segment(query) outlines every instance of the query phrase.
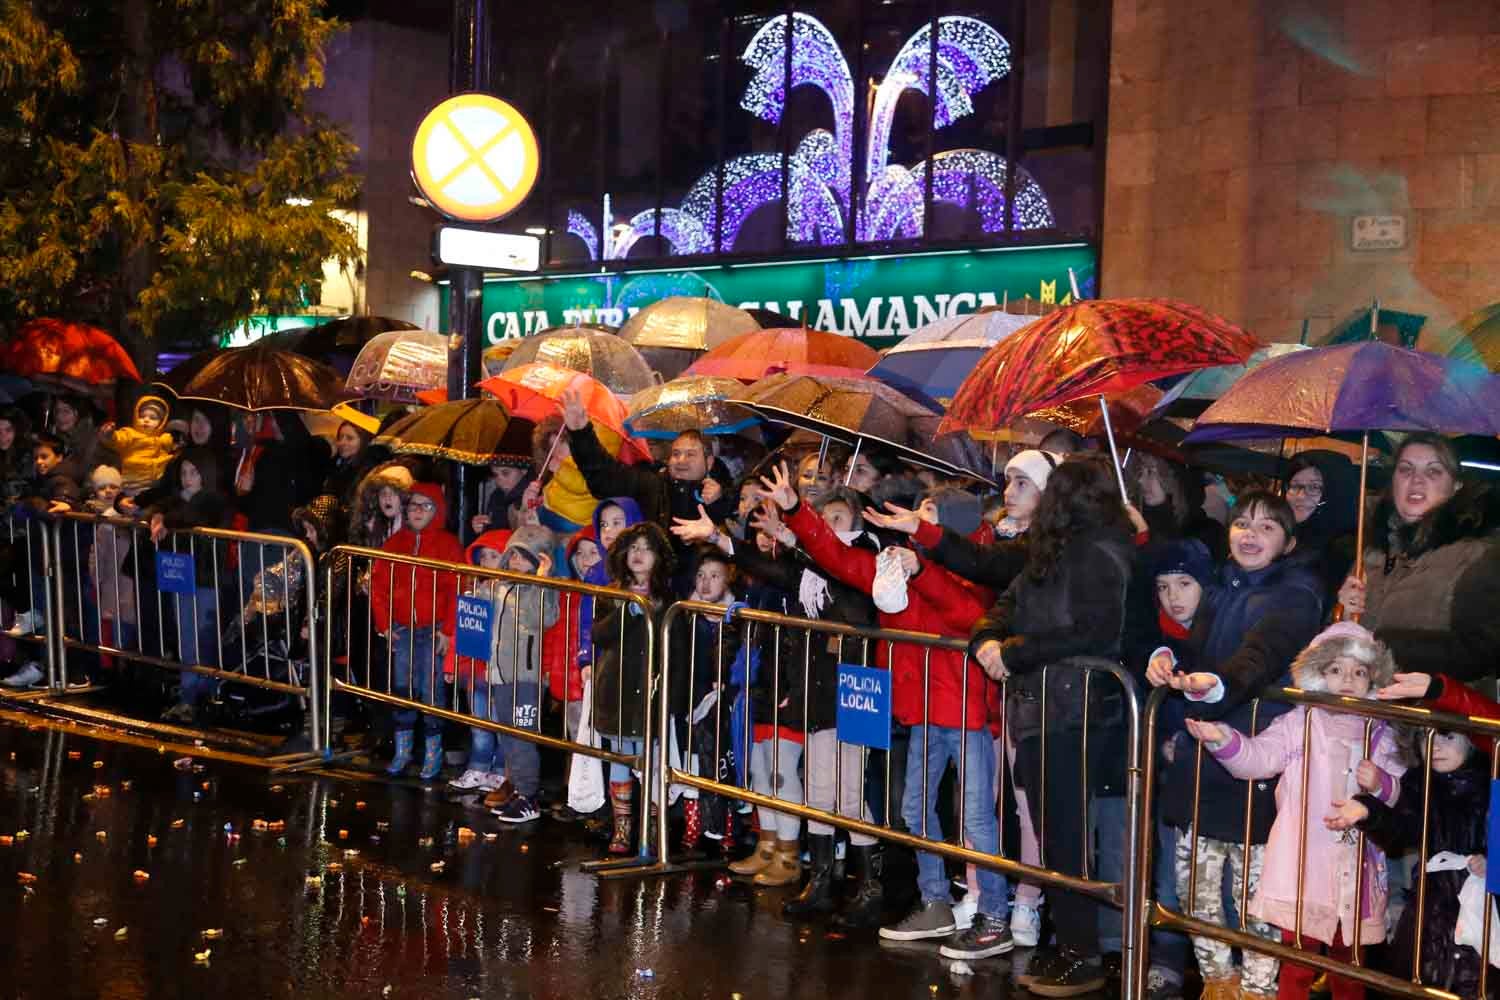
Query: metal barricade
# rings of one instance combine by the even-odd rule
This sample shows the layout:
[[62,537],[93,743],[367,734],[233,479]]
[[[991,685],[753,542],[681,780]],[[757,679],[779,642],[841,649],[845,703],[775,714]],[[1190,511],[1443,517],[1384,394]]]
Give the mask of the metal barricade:
[[[963,641],[921,633],[829,623],[740,608],[730,612],[722,605],[685,601],[674,604],[663,617],[663,661],[658,731],[669,732],[674,724],[673,677],[686,670],[689,678],[677,681],[688,700],[674,707],[689,710],[697,723],[713,718],[706,731],[714,735],[713,750],[699,745],[696,736],[706,728],[690,725],[681,765],[661,768],[657,798],[664,803],[676,784],[984,868],[1030,882],[1083,894],[1122,909],[1122,944],[1127,963],[1138,951],[1136,920],[1125,918],[1139,910],[1142,887],[1138,864],[1142,790],[1139,760],[1140,704],[1136,681],[1115,662],[1082,657],[1040,670],[1040,724],[1034,736],[1039,743],[1040,787],[1046,787],[1048,762],[1062,748],[1054,741],[1079,739],[1081,769],[1076,820],[1084,829],[1076,875],[1047,866],[1047,796],[1034,805],[1042,853],[1039,864],[1029,864],[1007,855],[1002,822],[997,818],[998,848],[993,854],[962,845],[969,773],[970,699],[984,699],[985,690],[969,690],[972,662]],[[744,645],[756,643],[759,633],[770,640],[759,669],[769,672],[771,717],[754,720],[778,730],[791,718],[804,747],[812,747],[809,699],[815,672],[835,664],[892,669],[899,647],[906,646],[921,658],[922,718],[929,723],[921,726],[923,774],[905,779],[923,781],[923,815],[918,829],[900,830],[892,825],[891,754],[886,752],[883,783],[884,824],[872,821],[865,784],[869,750],[860,747],[858,765],[846,751],[853,746],[833,735],[833,801],[821,807],[809,802],[806,782],[799,798],[789,798],[750,789],[748,765],[739,781],[724,777],[721,765],[702,775],[702,762],[724,760],[725,720],[732,710],[723,703],[732,690],[726,631],[737,621],[745,626]],[[1107,675],[1118,682],[1125,757],[1125,824],[1118,832],[1125,846],[1118,880],[1091,878],[1089,739],[1102,720],[1089,718],[1107,692],[1107,681],[1095,685],[1095,674]],[[936,788],[929,785],[931,740],[948,737],[932,719],[932,692],[936,653],[962,657],[958,718],[966,725],[956,755],[957,843],[928,834],[927,815],[935,811]],[[1051,732],[1061,707],[1047,702],[1065,688],[1082,696],[1068,703],[1082,715],[1075,721],[1078,734]],[[660,811],[655,829],[657,858],[668,861],[667,811]],[[1003,799],[1008,767],[996,759],[994,794],[984,808],[996,808]],[[845,766],[856,765],[859,794],[854,810],[847,809]],[[705,624],[709,631],[710,663],[701,662],[697,634]],[[790,633],[803,637],[790,645],[795,662],[784,662],[782,639]],[[799,712],[782,695],[801,689],[803,703]],[[994,754],[991,732],[986,726],[977,742]],[[741,720],[743,745],[749,747],[750,712]],[[1004,707],[997,718],[1002,733],[1013,733]],[[999,689],[1001,707],[1010,703],[1010,684]],[[891,676],[892,699],[898,682]],[[773,758],[771,772],[782,770]]]
[[[1167,908],[1152,897],[1153,838],[1148,827],[1156,813],[1156,781],[1162,747],[1159,730],[1161,706],[1173,692],[1163,686],[1152,693],[1146,704],[1146,761],[1144,806],[1135,818],[1142,824],[1134,837],[1140,856],[1135,866],[1142,890],[1137,937],[1141,942],[1135,967],[1127,966],[1138,995],[1143,995],[1150,962],[1149,931],[1160,927],[1351,979],[1388,995],[1439,1000],[1452,1000],[1456,995],[1421,981],[1422,934],[1427,887],[1428,833],[1431,820],[1432,746],[1439,731],[1500,741],[1500,720],[1462,717],[1404,705],[1282,688],[1269,690],[1252,705],[1251,736],[1263,736],[1272,725],[1297,726],[1299,746],[1287,754],[1287,767],[1299,769],[1302,792],[1297,840],[1297,890],[1293,926],[1279,929],[1294,936],[1291,944],[1254,934],[1249,927],[1251,848],[1254,801],[1252,787],[1265,776],[1245,780],[1244,841],[1235,843],[1244,853],[1243,876],[1233,890],[1240,923],[1230,928],[1193,915],[1200,836],[1196,828],[1201,806],[1204,757],[1210,753],[1201,742],[1186,751],[1180,739],[1176,753],[1195,752],[1192,803],[1193,826],[1189,860],[1189,890],[1184,912]],[[1324,834],[1324,814],[1332,803],[1317,805],[1318,815],[1309,815],[1309,771],[1314,757],[1312,726],[1315,712],[1357,716],[1363,719],[1363,760],[1371,760],[1377,722],[1405,725],[1421,733],[1425,748],[1420,764],[1398,779],[1409,782],[1414,774],[1421,774],[1423,798],[1419,849],[1414,948],[1409,980],[1366,966],[1360,938],[1364,920],[1366,833],[1357,827],[1350,839],[1355,851],[1354,917],[1349,962],[1302,949],[1309,837]],[[1477,995],[1486,996],[1493,897],[1487,893]],[[1290,722],[1258,724],[1265,699],[1293,706]],[[1491,780],[1500,775],[1500,744],[1496,742],[1489,753]]]
[[[648,820],[652,804],[652,763],[655,745],[653,700],[657,692],[657,613],[647,599],[629,591],[568,580],[446,562],[341,544],[323,559],[323,596],[328,696],[345,695],[518,739],[547,748],[627,767],[641,775],[635,856],[584,865],[599,873],[632,872],[652,867]],[[601,702],[593,686],[586,707],[570,694],[577,654],[591,643],[573,629],[569,601],[593,601],[595,629],[627,649],[627,632],[645,646],[640,660],[640,734],[605,733],[631,749],[609,749],[577,741],[581,709],[597,723]],[[455,619],[460,618],[460,597],[480,600],[491,631],[484,662],[457,649],[439,651],[430,625],[412,622],[414,606],[425,601],[426,617],[436,620],[439,608],[451,600]],[[561,719],[556,734],[543,732],[542,690],[547,686],[546,663],[560,655],[565,665]],[[612,707],[620,724],[633,708],[623,671],[634,666],[621,656]],[[521,677],[535,673],[536,692],[525,691]],[[456,628],[481,627],[477,618]],[[508,687],[509,699],[493,692]],[[405,607],[398,603],[397,590],[403,591]],[[548,643],[562,643],[561,652]]]
[[[14,509],[0,520],[0,621],[7,636],[23,646],[37,646],[36,654],[21,662],[35,661],[40,665],[47,690],[55,685],[60,662],[55,648],[56,630],[48,626],[51,601],[51,581],[55,574],[50,524],[45,515]],[[24,697],[24,689],[18,689],[12,694]]]
[[153,532],[148,522],[64,511],[51,516],[50,544],[57,572],[50,573],[49,632],[56,637],[55,669],[50,680],[54,693],[68,690],[65,666],[68,651],[79,651],[183,673],[183,685],[205,684],[202,695],[217,682],[278,693],[305,705],[313,751],[326,749],[320,627],[315,610],[315,561],[307,543],[293,537],[201,527]]

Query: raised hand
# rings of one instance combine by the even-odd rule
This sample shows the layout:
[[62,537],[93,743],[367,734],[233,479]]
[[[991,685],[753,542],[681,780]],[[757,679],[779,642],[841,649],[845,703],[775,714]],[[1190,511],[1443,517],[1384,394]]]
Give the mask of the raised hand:
[[565,427],[571,430],[580,430],[589,425],[589,416],[584,401],[583,392],[574,386],[570,386],[562,392],[560,399]]
[[1358,576],[1350,575],[1341,586],[1338,593],[1338,601],[1343,607],[1346,615],[1361,615],[1365,612],[1367,587],[1365,581]]
[[[866,520],[878,527],[915,536],[923,520],[928,520],[936,524],[935,505],[930,506],[934,516],[930,518],[924,518],[921,508],[916,510],[905,508],[888,501],[885,505],[886,513],[866,506],[864,514]],[[923,507],[927,507],[930,502],[924,502]]]
[[1165,686],[1170,684],[1175,667],[1175,661],[1170,653],[1163,651],[1153,656],[1148,663],[1146,674],[1148,682],[1155,687]]
[[761,476],[760,482],[767,495],[783,510],[789,510],[798,504],[798,495],[793,487],[788,465],[784,460],[771,469],[771,476]]
[[1420,699],[1425,697],[1431,685],[1431,675],[1424,673],[1395,673],[1390,684],[1377,690],[1375,694],[1376,698],[1383,700]]
[[701,503],[698,507],[699,516],[695,519],[674,517],[671,529],[672,534],[683,541],[689,543],[709,540],[717,530],[716,525],[708,515],[704,506]]
[[705,504],[712,504],[718,501],[723,495],[723,486],[714,478],[705,478],[702,483],[699,491],[701,498]]

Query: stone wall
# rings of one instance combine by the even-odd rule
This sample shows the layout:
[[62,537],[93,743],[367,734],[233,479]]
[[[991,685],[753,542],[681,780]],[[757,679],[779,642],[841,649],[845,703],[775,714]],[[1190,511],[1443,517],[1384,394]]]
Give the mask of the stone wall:
[[[1102,295],[1162,295],[1191,300],[1245,325],[1267,340],[1297,340],[1306,326],[1309,343],[1376,296],[1384,306],[1427,315],[1426,331],[1437,331],[1480,305],[1500,300],[1500,0],[1115,0],[1113,10],[1106,194],[1102,248]],[[1404,216],[1408,243],[1400,250],[1354,251],[1350,244],[1355,215]]]

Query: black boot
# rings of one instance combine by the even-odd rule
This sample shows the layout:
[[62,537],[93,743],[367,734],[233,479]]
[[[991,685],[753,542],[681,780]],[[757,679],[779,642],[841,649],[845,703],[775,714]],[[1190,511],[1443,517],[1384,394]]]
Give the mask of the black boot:
[[783,915],[790,917],[808,917],[830,913],[834,910],[833,885],[834,839],[832,835],[808,835],[811,876],[799,896],[783,904]]
[[835,919],[835,924],[843,928],[859,930],[877,927],[882,924],[884,907],[883,886],[881,880],[882,856],[879,852],[879,845],[855,846],[851,844],[848,849],[848,857],[858,881],[855,893]]

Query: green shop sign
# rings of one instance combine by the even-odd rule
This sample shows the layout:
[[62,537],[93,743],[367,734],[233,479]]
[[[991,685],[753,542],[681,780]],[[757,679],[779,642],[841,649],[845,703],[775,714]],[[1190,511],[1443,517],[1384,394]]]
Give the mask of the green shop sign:
[[[1096,255],[1085,243],[1033,248],[995,248],[842,258],[496,278],[486,280],[482,295],[485,339],[489,343],[528,335],[551,326],[596,322],[617,326],[645,306],[672,295],[708,296],[740,307],[764,309],[785,315],[790,322],[861,338],[879,349],[935,320],[1027,298],[1045,305],[1071,300],[1070,273],[1086,297],[1095,287]],[[443,317],[446,325],[448,287],[443,286]]]

